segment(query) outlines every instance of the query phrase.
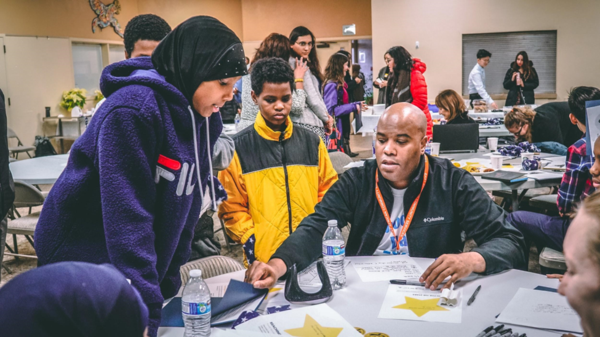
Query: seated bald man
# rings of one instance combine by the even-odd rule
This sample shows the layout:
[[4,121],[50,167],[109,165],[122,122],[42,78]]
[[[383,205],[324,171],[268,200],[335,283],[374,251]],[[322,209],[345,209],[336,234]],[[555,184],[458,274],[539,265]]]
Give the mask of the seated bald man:
[[[375,148],[376,160],[366,161],[364,166],[347,171],[329,190],[312,214],[302,220],[296,231],[289,236],[272,256],[268,263],[254,262],[246,274],[246,281],[258,288],[270,288],[295,263],[300,271],[321,256],[322,237],[328,226],[328,220],[336,219],[340,227],[351,224],[346,250],[346,256],[392,255],[407,254],[413,257],[438,258],[420,277],[427,287],[435,290],[447,276],[452,277],[446,286],[473,273],[490,274],[513,268],[526,268],[523,235],[507,222],[505,212],[493,202],[472,175],[452,164],[449,160],[425,155],[427,121],[422,111],[410,103],[398,103],[388,107],[378,122]],[[471,252],[463,253],[462,230],[478,244]]]

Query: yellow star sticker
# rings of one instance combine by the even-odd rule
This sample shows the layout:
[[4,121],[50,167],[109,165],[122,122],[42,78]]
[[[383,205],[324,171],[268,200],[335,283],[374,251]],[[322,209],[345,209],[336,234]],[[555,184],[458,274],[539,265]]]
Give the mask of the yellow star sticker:
[[404,309],[413,311],[418,317],[421,317],[427,313],[431,311],[447,311],[449,310],[441,307],[437,304],[439,300],[438,298],[431,299],[425,300],[421,300],[409,297],[405,297],[406,303],[401,305],[394,306],[393,308],[400,309]]
[[284,331],[292,336],[299,337],[336,337],[342,332],[343,328],[339,328],[323,327],[310,316],[306,314],[304,325],[304,327],[286,330]]
[[269,293],[276,292],[282,289],[283,288],[271,288],[269,291]]

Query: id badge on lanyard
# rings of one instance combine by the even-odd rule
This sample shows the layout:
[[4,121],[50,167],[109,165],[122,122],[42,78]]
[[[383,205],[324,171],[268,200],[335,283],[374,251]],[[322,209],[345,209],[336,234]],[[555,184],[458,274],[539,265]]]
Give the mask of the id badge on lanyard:
[[401,241],[405,238],[405,235],[412,222],[420,197],[423,191],[427,181],[429,170],[429,163],[427,155],[425,155],[425,164],[423,181],[421,189],[418,195],[412,204],[406,216],[405,222],[400,231],[396,236],[393,224],[390,217],[388,210],[378,185],[379,180],[378,175],[378,169],[376,172],[376,180],[375,189],[376,197],[381,208],[385,219],[388,225],[389,230],[391,235],[393,239],[392,241],[396,252],[401,252],[400,245]]

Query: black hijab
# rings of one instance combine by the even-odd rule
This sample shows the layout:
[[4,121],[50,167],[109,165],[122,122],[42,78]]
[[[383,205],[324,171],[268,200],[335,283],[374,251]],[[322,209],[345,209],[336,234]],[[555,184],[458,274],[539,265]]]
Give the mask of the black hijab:
[[79,262],[61,262],[33,269],[16,277],[0,289],[0,335],[14,337],[27,336],[46,337],[57,336],[90,337],[124,336],[131,337],[142,337],[148,322],[148,311],[139,294],[116,268],[107,264],[101,265]]
[[166,80],[180,90],[182,94],[186,97],[191,105],[193,95],[202,82],[246,75],[247,71],[245,61],[245,56],[241,42],[235,33],[217,19],[207,16],[196,16],[185,21],[177,27],[163,39],[152,54],[152,62],[157,71],[166,78]]

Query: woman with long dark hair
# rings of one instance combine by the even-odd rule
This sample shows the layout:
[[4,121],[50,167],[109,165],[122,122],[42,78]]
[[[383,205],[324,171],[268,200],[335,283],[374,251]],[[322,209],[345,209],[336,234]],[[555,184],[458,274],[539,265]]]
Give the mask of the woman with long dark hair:
[[336,53],[330,57],[325,71],[324,94],[324,100],[329,114],[335,118],[337,131],[341,133],[341,137],[335,137],[331,140],[337,144],[330,143],[328,147],[335,150],[342,151],[352,157],[357,156],[357,154],[351,152],[349,143],[350,129],[350,123],[349,116],[352,112],[356,113],[366,109],[364,102],[349,102],[349,99],[347,90],[348,86],[344,79],[346,72],[350,69],[349,60],[344,54]]
[[296,64],[296,57],[306,61],[308,66],[309,70],[305,72],[304,77],[296,77],[296,83],[303,83],[305,91],[307,95],[305,108],[301,114],[291,112],[290,116],[294,124],[307,128],[325,139],[325,134],[328,134],[333,126],[333,119],[328,114],[321,92],[321,87],[323,80],[315,46],[315,38],[312,32],[305,27],[300,26],[293,29],[289,37],[291,45],[291,53],[290,64],[295,70]]
[[505,104],[505,106],[525,105],[526,104],[530,105],[535,104],[534,90],[539,86],[539,79],[536,71],[533,66],[533,62],[529,60],[528,55],[525,51],[520,51],[517,55],[515,61],[511,63],[511,65],[506,74],[503,84],[505,89],[509,90]]
[[[286,61],[290,60],[291,52],[290,41],[286,36],[276,33],[272,33],[263,40],[256,52],[249,69],[249,74],[242,77],[242,106],[241,119],[239,129],[240,131],[249,126],[253,125],[259,112],[259,109],[252,99],[251,94],[251,77],[252,65],[262,59],[273,57],[280,58]],[[292,105],[291,116],[297,115],[302,113],[306,104],[306,91],[305,93],[303,82],[296,82],[296,89],[292,95]],[[293,59],[295,66],[294,74],[295,78],[303,78],[305,73],[308,69],[307,64],[299,59]]]
[[432,121],[428,107],[427,96],[427,85],[423,74],[426,70],[426,64],[417,58],[413,58],[405,48],[400,46],[396,46],[389,49],[385,55],[385,59],[390,71],[390,76],[388,82],[388,88],[386,91],[386,107],[399,102],[408,102],[418,107],[425,113],[427,120],[427,135],[430,140],[432,137]]

